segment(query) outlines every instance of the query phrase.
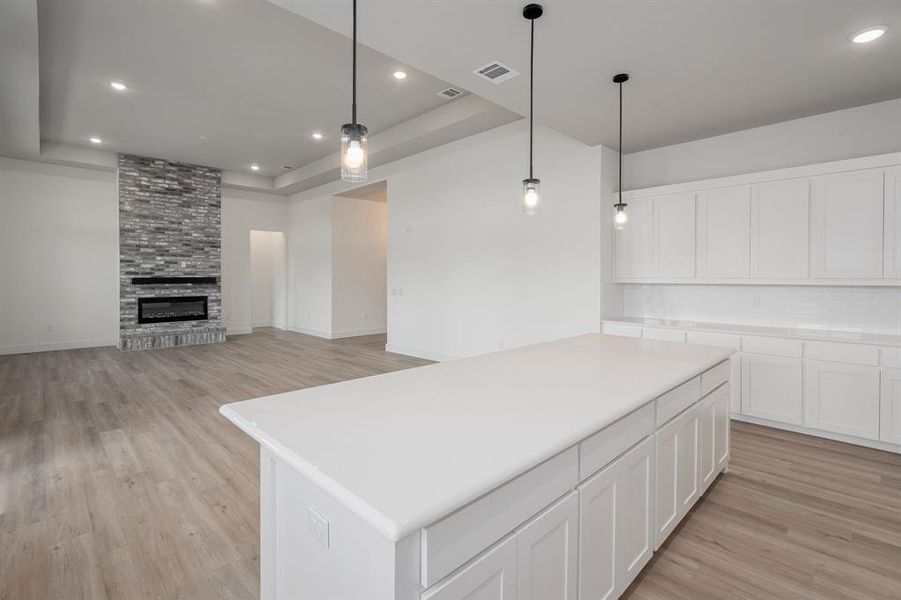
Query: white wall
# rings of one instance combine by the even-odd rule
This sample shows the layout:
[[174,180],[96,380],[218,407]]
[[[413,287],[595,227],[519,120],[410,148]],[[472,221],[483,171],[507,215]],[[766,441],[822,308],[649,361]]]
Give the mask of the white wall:
[[292,203],[290,207],[290,230],[288,234],[288,289],[288,328],[294,331],[330,338],[332,330],[332,199],[329,195],[318,198]]
[[0,158],[0,354],[80,347],[115,345],[118,337],[118,205],[114,173]]
[[623,161],[625,189],[636,189],[660,185],[781,168],[901,151],[901,99],[897,99],[828,113],[627,155]]
[[289,229],[290,205],[286,197],[227,188],[222,191],[222,276],[223,318],[229,334],[250,333],[253,321],[252,280],[250,235],[251,230],[277,231],[287,233]]
[[286,326],[286,307],[287,291],[286,287],[287,263],[285,233],[277,231],[269,231],[251,230],[250,236],[251,299],[252,303],[252,324],[253,328],[274,326],[283,330]]
[[388,176],[388,346],[394,351],[440,359],[468,355],[599,330],[601,256],[600,247],[601,152],[546,128],[537,128],[535,144],[535,174],[542,180],[542,206],[537,216],[525,217],[521,209],[521,181],[527,174],[528,125],[522,121],[423,154],[418,161]]
[[387,233],[387,205],[383,202],[369,200],[335,197],[333,201],[333,248],[332,337],[345,337],[386,332],[387,326],[386,255]]

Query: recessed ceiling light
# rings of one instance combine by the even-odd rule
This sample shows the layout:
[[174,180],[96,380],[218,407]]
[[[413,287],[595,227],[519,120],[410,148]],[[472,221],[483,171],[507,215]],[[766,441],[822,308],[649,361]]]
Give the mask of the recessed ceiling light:
[[887,28],[882,26],[868,28],[859,32],[852,37],[852,41],[857,44],[862,44],[874,41],[882,36],[886,32]]
[[312,138],[318,141],[318,140],[322,140],[324,137],[325,136],[321,133],[319,132],[316,132],[312,133]]
[[102,143],[102,139],[98,137],[94,136],[89,138],[89,141],[94,144],[98,144]]
[[403,80],[407,77],[407,73],[403,71],[399,70],[393,73],[393,77],[398,80]]
[[110,86],[114,89],[118,91],[123,91],[127,90],[127,86],[123,83],[118,81],[110,81]]
[[259,165],[253,164],[249,167],[254,171],[258,171],[260,169]]

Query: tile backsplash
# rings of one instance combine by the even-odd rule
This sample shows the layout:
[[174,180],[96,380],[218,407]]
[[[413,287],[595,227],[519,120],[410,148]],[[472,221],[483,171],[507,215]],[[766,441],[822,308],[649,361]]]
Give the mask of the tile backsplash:
[[625,316],[770,326],[832,330],[893,335],[901,335],[901,287],[784,286],[714,285],[663,285],[629,284],[623,286],[623,304]]

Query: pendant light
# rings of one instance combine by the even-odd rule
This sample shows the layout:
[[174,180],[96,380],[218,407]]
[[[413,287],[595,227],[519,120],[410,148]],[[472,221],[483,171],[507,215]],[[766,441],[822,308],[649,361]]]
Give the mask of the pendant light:
[[623,230],[628,220],[628,216],[626,212],[627,204],[623,203],[622,198],[622,123],[623,105],[622,84],[629,80],[629,75],[625,73],[614,75],[613,80],[619,87],[619,177],[618,188],[619,200],[614,206],[615,210],[614,221],[616,230]]
[[358,183],[367,181],[368,158],[367,141],[368,129],[363,125],[357,123],[356,84],[357,50],[357,1],[353,0],[353,49],[352,68],[353,72],[352,93],[352,122],[341,126],[341,179],[346,182]]
[[530,97],[529,120],[529,177],[523,180],[523,214],[532,215],[536,214],[540,200],[540,180],[534,177],[533,170],[533,123],[534,101],[534,43],[535,21],[543,15],[543,7],[538,4],[528,4],[523,9],[522,14],[524,18],[530,21],[531,30],[530,45]]

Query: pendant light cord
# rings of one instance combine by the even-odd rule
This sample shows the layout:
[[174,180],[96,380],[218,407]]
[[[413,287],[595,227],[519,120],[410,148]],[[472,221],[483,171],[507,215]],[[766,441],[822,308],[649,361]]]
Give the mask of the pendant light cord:
[[530,104],[529,127],[529,178],[533,180],[533,124],[534,102],[534,35],[535,19],[530,19],[531,27],[530,54]]
[[623,99],[622,82],[619,82],[619,167],[618,165],[619,173],[618,189],[619,197],[619,204],[622,204],[622,141],[623,119]]
[[357,0],[353,0],[353,34],[352,67],[353,78],[352,81],[352,124],[357,125],[356,83],[357,49]]

